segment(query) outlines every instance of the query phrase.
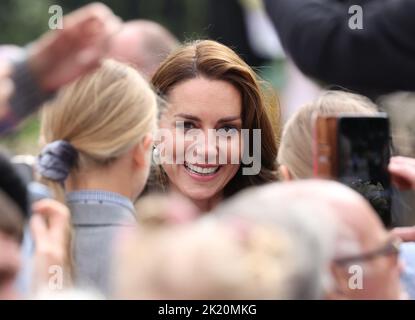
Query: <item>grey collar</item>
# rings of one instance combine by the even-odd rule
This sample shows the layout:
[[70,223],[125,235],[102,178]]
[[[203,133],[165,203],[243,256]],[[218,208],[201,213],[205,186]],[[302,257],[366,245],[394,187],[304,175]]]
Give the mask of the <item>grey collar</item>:
[[101,190],[81,190],[79,191],[71,192],[66,195],[66,199],[72,213],[72,221],[74,225],[128,225],[136,222],[134,204],[127,198],[117,193]]

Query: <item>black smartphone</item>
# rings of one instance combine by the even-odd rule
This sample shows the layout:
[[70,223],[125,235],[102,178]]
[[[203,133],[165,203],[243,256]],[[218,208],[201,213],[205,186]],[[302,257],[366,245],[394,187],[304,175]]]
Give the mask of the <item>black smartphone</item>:
[[391,227],[392,189],[390,176],[388,170],[388,166],[391,153],[391,145],[388,115],[381,113],[375,116],[362,117],[346,116],[339,116],[337,124],[337,132],[338,172],[337,176],[338,180],[356,190],[366,198],[377,212],[383,223],[387,227]]

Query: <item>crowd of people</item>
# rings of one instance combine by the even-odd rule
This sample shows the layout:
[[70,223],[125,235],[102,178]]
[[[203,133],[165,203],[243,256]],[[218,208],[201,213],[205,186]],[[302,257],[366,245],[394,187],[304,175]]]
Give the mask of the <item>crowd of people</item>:
[[[234,50],[214,40],[197,40],[182,44],[166,29],[154,22],[145,20],[124,22],[103,4],[93,3],[64,16],[64,29],[48,32],[25,48],[0,47],[0,135],[19,129],[19,123],[34,112],[40,111],[40,153],[26,162],[31,178],[25,180],[20,169],[21,158],[9,156],[6,149],[0,156],[0,299],[180,299],[191,300],[304,299],[415,299],[415,229],[410,226],[386,228],[376,211],[377,201],[334,180],[316,178],[313,171],[313,118],[315,114],[335,116],[344,113],[371,116],[380,113],[377,105],[364,96],[344,91],[325,91],[315,100],[302,107],[283,125],[277,94]],[[415,159],[395,155],[390,160],[388,170],[396,190],[415,190]],[[297,10],[302,1],[275,1],[276,23],[289,23],[279,15],[285,10]],[[365,76],[362,83],[365,89],[396,89],[397,82],[377,87]],[[284,45],[293,43],[288,34],[282,37]],[[392,216],[399,216],[399,205],[392,209]],[[323,71],[321,78],[330,80]]]

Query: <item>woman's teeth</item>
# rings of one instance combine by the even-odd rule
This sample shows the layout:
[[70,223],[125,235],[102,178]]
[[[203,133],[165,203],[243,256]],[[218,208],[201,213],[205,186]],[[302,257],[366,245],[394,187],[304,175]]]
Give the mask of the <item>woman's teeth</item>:
[[201,167],[187,163],[185,163],[185,168],[192,172],[196,173],[200,175],[211,175],[215,173],[219,170],[219,166],[213,167]]

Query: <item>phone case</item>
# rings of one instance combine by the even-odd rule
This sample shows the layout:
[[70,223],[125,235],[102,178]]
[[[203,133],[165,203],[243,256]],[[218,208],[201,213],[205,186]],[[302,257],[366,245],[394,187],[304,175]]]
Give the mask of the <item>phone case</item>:
[[333,179],[337,178],[338,172],[337,135],[337,117],[316,115],[314,125],[314,137],[313,160],[314,176],[327,179]]

